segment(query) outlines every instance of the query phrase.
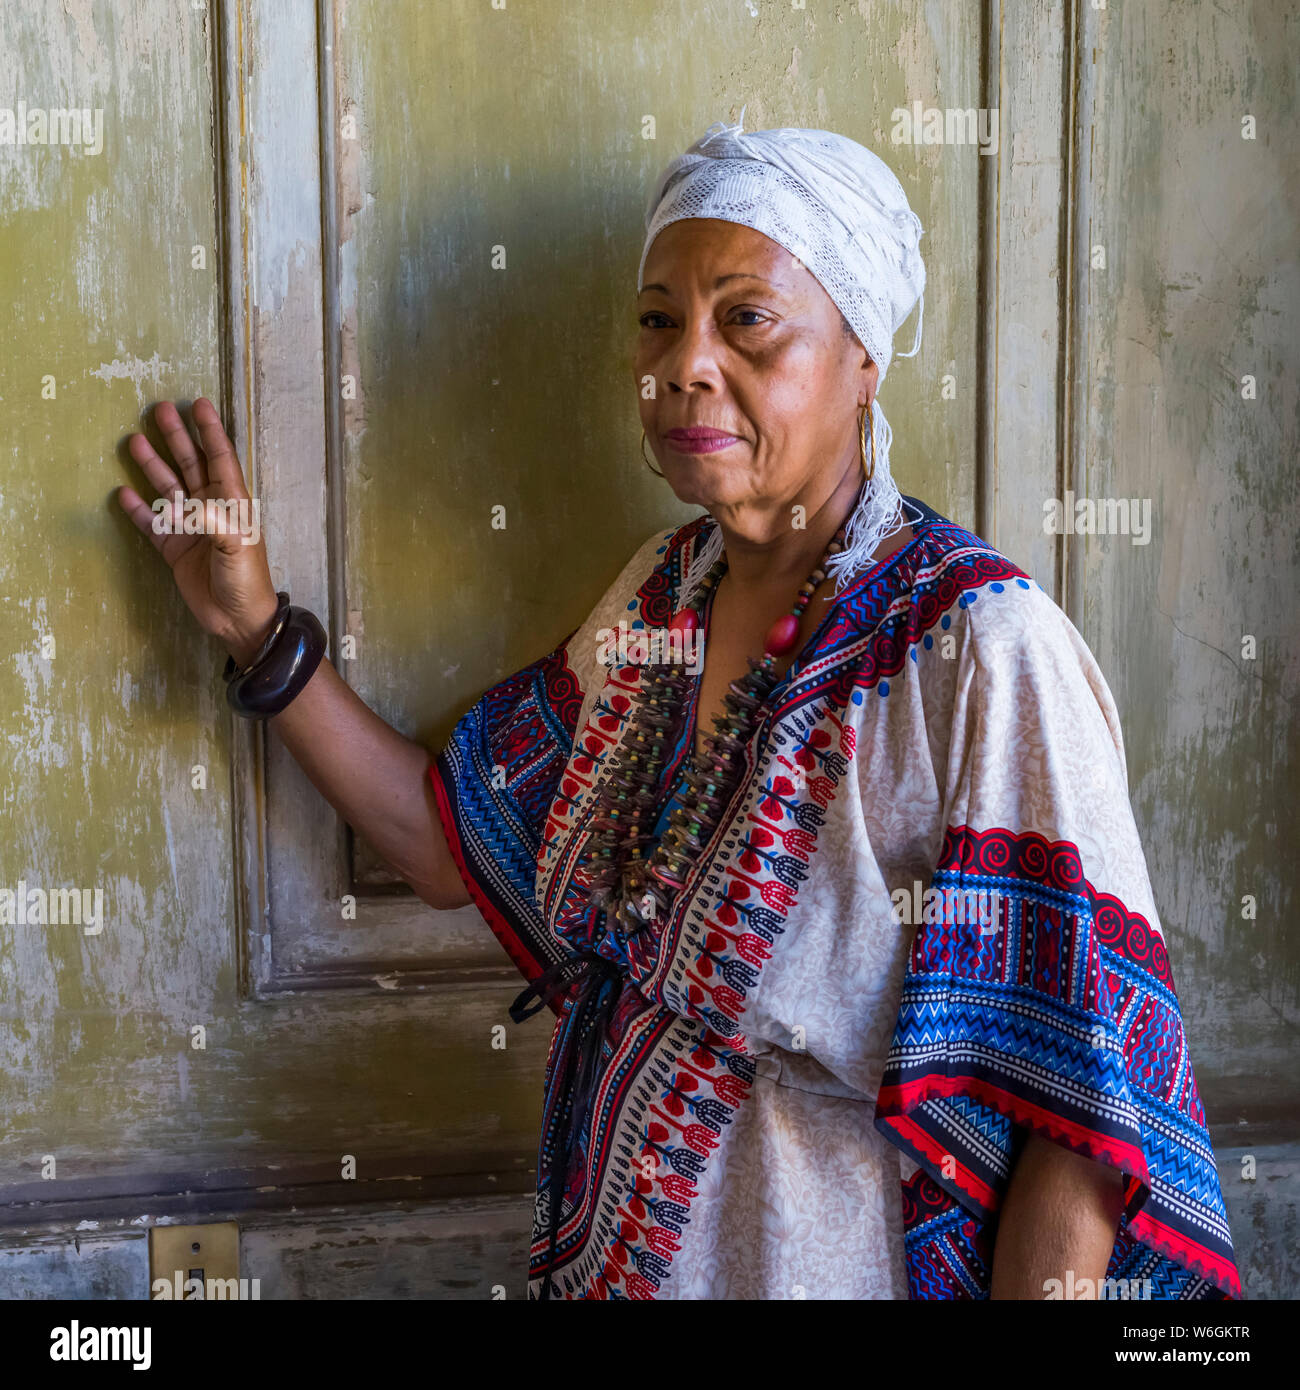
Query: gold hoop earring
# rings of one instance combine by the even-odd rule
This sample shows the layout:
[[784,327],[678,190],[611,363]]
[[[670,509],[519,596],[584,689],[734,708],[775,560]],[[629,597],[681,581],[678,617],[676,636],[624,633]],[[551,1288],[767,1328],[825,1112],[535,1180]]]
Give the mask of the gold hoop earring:
[[[868,400],[861,415],[860,424],[860,458],[865,480],[869,482],[873,478],[876,462],[876,445],[874,427],[874,418],[870,400]],[[871,455],[869,467],[866,453],[866,442],[868,421],[870,421]]]
[[643,429],[641,439],[641,452],[643,460],[652,473],[662,478],[665,476],[662,472],[655,467],[652,461],[646,458],[645,453],[646,433]]

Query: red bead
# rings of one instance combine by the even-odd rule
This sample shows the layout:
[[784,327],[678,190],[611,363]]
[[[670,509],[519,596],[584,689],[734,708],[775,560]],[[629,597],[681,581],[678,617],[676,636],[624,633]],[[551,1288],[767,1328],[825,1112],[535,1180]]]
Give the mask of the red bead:
[[686,608],[676,614],[672,619],[669,625],[669,631],[685,635],[698,629],[700,620],[699,615],[694,609]]
[[764,646],[765,652],[775,656],[780,656],[792,650],[798,637],[800,624],[798,617],[792,614],[787,614],[774,623],[767,636]]

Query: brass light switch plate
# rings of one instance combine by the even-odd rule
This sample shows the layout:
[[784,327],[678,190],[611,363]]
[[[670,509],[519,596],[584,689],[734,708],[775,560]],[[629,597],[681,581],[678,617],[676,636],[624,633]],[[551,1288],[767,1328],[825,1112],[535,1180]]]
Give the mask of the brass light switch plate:
[[189,1300],[216,1299],[235,1300],[245,1296],[239,1280],[239,1228],[235,1221],[188,1226],[154,1226],[149,1231],[151,1299]]

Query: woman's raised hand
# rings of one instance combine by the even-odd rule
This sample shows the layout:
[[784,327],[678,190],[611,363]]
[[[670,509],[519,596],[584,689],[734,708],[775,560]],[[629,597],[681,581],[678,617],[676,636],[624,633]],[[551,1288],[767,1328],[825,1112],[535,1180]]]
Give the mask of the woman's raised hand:
[[[127,448],[155,491],[168,501],[166,509],[158,512],[129,485],[118,488],[118,501],[140,531],[149,537],[170,568],[182,597],[202,628],[221,642],[241,667],[254,657],[276,614],[277,602],[256,510],[247,493],[240,463],[213,404],[202,396],[193,403],[192,416],[202,447],[196,446],[173,403],[165,401],[155,406],[154,418],[184,482],[157,453],[143,433],[130,435]],[[203,530],[185,533],[185,504],[176,494],[203,504]],[[155,519],[165,517],[170,530],[155,531]],[[188,511],[193,517],[198,511],[191,501]]]
[[[199,397],[191,411],[202,448],[196,447],[173,403],[161,402],[154,416],[184,483],[141,434],[131,435],[127,448],[154,489],[165,498],[172,531],[154,532],[155,511],[133,488],[119,488],[118,501],[137,527],[149,537],[170,568],[183,598],[205,631],[221,640],[240,667],[248,666],[272,627],[278,605],[259,528],[255,539],[239,524],[253,512],[238,459],[211,401]],[[432,907],[454,909],[470,902],[441,824],[429,774],[430,752],[392,728],[362,702],[327,659],[321,661],[303,690],[268,722],[320,792],[348,822]],[[176,492],[205,505],[204,531],[187,535],[178,520],[185,507],[174,502]],[[229,503],[245,502],[245,518]]]

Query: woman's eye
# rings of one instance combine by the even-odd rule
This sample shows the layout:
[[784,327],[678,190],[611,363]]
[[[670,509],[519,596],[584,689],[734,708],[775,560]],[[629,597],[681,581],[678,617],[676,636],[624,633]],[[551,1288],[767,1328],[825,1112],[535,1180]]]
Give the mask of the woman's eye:
[[[669,321],[666,315],[658,311],[648,311],[639,317],[639,325],[644,328],[653,329],[667,325]],[[741,322],[739,318],[733,319],[742,327],[756,327],[763,322],[767,321],[766,316],[758,311],[750,310],[737,310],[736,316],[749,316],[748,320]]]

